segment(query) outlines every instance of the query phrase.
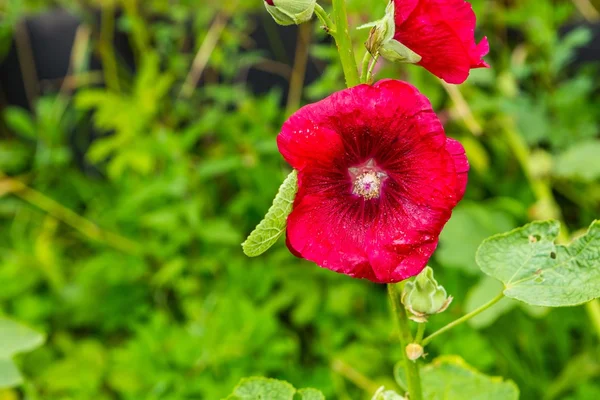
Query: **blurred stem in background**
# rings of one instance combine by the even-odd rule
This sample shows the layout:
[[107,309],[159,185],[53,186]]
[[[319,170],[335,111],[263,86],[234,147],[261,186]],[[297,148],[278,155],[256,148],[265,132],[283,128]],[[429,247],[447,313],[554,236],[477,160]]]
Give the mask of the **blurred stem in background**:
[[192,66],[179,93],[179,98],[188,98],[192,96],[201,77],[203,72],[207,65],[210,57],[214,50],[223,32],[229,18],[222,13],[217,15],[207,33],[202,44],[198,50],[193,61]]
[[589,22],[595,22],[600,21],[600,14],[589,0],[571,0],[575,6],[585,19]]
[[288,116],[297,110],[300,106],[305,77],[312,31],[312,24],[309,22],[298,26],[298,31],[296,49],[292,71],[290,79],[289,89],[285,114]]
[[19,180],[4,176],[0,171],[0,197],[6,194],[11,193],[44,211],[50,215],[77,230],[90,239],[105,243],[114,248],[129,254],[139,254],[142,248],[136,243],[120,235],[102,230],[97,225],[43,194],[31,188]]
[[113,43],[115,27],[115,12],[114,5],[110,2],[102,7],[101,16],[101,23],[99,45],[99,51],[102,62],[104,73],[105,85],[112,91],[119,92],[120,88],[117,63],[115,56],[115,52],[112,43]]

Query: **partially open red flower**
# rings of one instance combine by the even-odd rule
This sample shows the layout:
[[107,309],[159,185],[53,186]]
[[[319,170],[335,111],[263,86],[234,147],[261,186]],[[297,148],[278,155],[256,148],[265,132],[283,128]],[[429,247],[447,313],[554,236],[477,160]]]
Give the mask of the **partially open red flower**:
[[334,271],[380,283],[396,282],[417,274],[423,269],[438,243],[438,237],[452,210],[464,194],[469,167],[462,144],[447,137],[427,98],[407,83],[395,80],[383,80],[372,86],[361,85],[335,93],[322,101],[303,107],[286,121],[277,140],[281,154],[298,172],[298,192],[287,225],[287,245],[294,254]]
[[394,39],[398,41],[423,58],[417,63],[448,83],[459,84],[466,80],[472,68],[490,67],[482,58],[489,52],[489,43],[485,37],[476,45],[474,38],[474,33],[476,22],[476,18],[470,4],[463,0],[393,0],[395,7],[395,30]]

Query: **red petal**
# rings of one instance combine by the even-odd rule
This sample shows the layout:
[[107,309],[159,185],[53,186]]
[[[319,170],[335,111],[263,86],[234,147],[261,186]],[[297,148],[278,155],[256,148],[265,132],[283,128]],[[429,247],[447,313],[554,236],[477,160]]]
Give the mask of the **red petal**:
[[321,196],[300,195],[295,203],[293,211],[288,218],[287,225],[287,245],[293,253],[318,264],[319,266],[355,277],[375,280],[375,276],[370,266],[366,252],[364,248],[366,229],[360,218],[359,214],[351,212],[347,206],[340,203],[339,199]]
[[464,148],[460,142],[451,138],[447,138],[446,143],[446,149],[451,156],[452,156],[454,160],[456,173],[458,174],[457,186],[456,191],[458,200],[462,199],[466,188],[468,177],[469,165]]
[[279,150],[287,162],[291,164],[295,169],[300,170],[304,169],[307,165],[328,167],[335,155],[344,150],[340,136],[334,131],[326,127],[322,127],[315,123],[315,119],[312,119],[309,107],[302,108],[303,112],[298,112],[291,117],[283,126],[281,131],[277,138],[277,142]]
[[396,23],[400,23],[409,18],[410,15],[419,3],[419,0],[402,0],[400,1],[395,1],[394,8]]
[[395,0],[396,7],[400,7],[400,13],[396,12],[396,32],[394,38],[402,43],[422,57],[420,64],[431,72],[449,83],[461,83],[465,81],[471,68],[479,68],[488,66],[482,59],[489,50],[489,45],[485,37],[477,46],[474,40],[474,33],[476,22],[475,15],[470,4],[462,0],[419,0],[418,4],[407,18],[402,7],[403,0]]

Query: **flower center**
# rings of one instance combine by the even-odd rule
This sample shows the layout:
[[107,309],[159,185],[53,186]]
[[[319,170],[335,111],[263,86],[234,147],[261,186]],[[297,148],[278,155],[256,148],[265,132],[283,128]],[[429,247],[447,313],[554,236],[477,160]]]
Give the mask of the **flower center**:
[[362,197],[366,200],[377,198],[379,198],[383,181],[387,178],[387,174],[377,167],[373,159],[369,159],[368,161],[360,165],[348,169],[353,184],[352,193]]

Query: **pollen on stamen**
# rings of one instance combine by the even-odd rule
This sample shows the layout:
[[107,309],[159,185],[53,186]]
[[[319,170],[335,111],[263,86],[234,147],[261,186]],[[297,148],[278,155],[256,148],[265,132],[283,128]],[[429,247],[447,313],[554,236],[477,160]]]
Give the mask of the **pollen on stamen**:
[[361,174],[357,176],[354,182],[353,189],[353,194],[358,195],[362,197],[367,200],[379,197],[381,189],[381,180],[377,173],[373,171],[369,171]]
[[373,159],[370,159],[359,165],[347,169],[352,180],[352,193],[355,195],[360,196],[367,200],[379,198],[381,194],[382,183],[387,178],[387,174],[383,170],[379,168]]

